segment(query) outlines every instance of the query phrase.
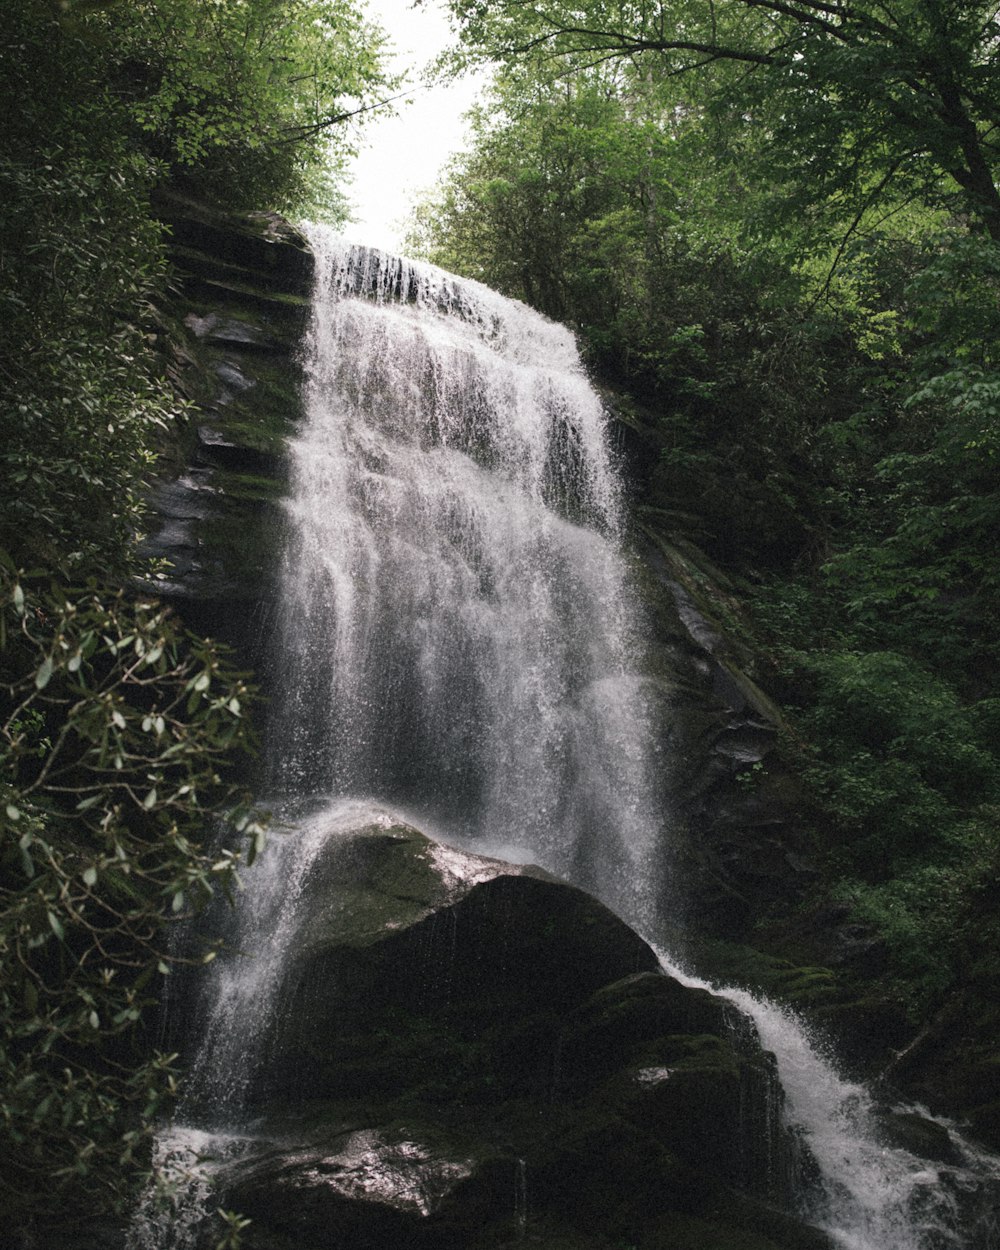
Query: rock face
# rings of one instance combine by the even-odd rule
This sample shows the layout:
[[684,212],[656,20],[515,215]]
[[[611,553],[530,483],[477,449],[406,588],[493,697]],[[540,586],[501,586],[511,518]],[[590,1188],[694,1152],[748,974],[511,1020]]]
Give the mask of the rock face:
[[284,492],[284,443],[300,412],[298,349],[308,316],[313,264],[306,240],[284,221],[270,214],[224,215],[176,194],[160,193],[155,206],[168,231],[168,249],[175,276],[173,301],[160,309],[167,374],[177,391],[192,402],[191,417],[151,494],[152,519],[144,553],[163,563],[154,585],[157,592],[176,603],[191,626],[234,645],[247,664],[261,660],[266,637],[267,605],[281,520],[280,500]]
[[827,1239],[780,1211],[795,1153],[778,1126],[779,1098],[770,1057],[761,1050],[753,1029],[726,1001],[662,975],[652,950],[596,900],[543,874],[437,846],[409,827],[381,825],[352,834],[316,860],[300,902],[302,922],[278,990],[278,1005],[254,1085],[251,1109],[259,1139],[223,1176],[224,1202],[254,1220],[244,1237],[249,1250],[386,1249],[469,1250],[521,1241],[553,1247],[680,1246],[693,1250],[823,1247]]

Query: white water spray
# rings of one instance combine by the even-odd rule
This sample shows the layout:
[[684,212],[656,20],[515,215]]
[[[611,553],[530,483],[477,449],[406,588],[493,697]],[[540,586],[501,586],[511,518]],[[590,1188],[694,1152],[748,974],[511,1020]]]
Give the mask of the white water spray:
[[[818,1168],[818,1182],[803,1203],[807,1217],[830,1233],[842,1250],[957,1250],[970,1244],[988,1250],[1000,1245],[1000,1228],[994,1206],[1000,1195],[1000,1161],[967,1141],[953,1124],[938,1120],[947,1159],[931,1162],[890,1141],[885,1111],[862,1084],[842,1077],[832,1056],[795,1012],[742,990],[703,981],[658,951],[665,971],[685,984],[723,995],[754,1021],[762,1045],[776,1056],[785,1102],[785,1121],[796,1131]],[[901,1107],[898,1112],[927,1114],[920,1109]]]

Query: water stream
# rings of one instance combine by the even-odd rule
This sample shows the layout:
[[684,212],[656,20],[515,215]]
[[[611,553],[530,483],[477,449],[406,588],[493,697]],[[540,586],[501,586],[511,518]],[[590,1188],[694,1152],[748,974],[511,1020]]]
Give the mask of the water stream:
[[[332,815],[347,828],[375,808],[482,853],[538,864],[593,892],[654,943],[663,917],[677,906],[662,868],[671,857],[655,706],[642,676],[642,629],[623,550],[621,496],[601,404],[584,376],[570,332],[476,284],[311,231],[318,278],[309,338],[304,420],[290,447],[291,475],[280,599],[282,641],[275,688],[281,691],[266,750],[268,791],[279,805],[327,795],[322,817],[269,853],[249,875],[233,946],[260,952],[254,959],[218,960],[205,984],[204,1038],[177,1123],[159,1146],[195,1176],[185,1187],[199,1201],[198,1154],[239,1150],[243,1098],[293,925],[296,897]],[[996,1245],[980,1211],[975,1241],[961,1231],[972,1207],[965,1199],[997,1166],[958,1139],[949,1167],[928,1164],[883,1141],[869,1095],[844,1080],[795,1018],[737,991],[726,991],[756,1022],[764,1045],[777,1054],[788,1118],[807,1142],[820,1173],[807,1212],[847,1250],[943,1250]],[[132,1233],[131,1250],[183,1249],[192,1243],[184,1218],[155,1216],[152,1202]],[[528,1192],[519,1173],[518,1221]]]

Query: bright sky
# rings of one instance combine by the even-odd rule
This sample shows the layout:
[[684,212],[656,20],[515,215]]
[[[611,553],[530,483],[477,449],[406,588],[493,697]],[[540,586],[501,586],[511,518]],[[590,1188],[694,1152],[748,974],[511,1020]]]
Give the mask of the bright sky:
[[[353,165],[353,185],[349,193],[356,220],[344,232],[353,240],[397,252],[401,250],[406,216],[421,192],[433,186],[447,157],[462,147],[465,128],[461,119],[482,89],[484,78],[480,75],[443,86],[416,90],[412,96],[396,103],[396,116],[377,116],[370,119],[363,133],[364,148]],[[367,13],[387,30],[394,44],[397,70],[408,68],[415,85],[428,61],[452,42],[447,16],[434,0],[427,0],[418,8],[412,7],[411,0],[367,0]]]

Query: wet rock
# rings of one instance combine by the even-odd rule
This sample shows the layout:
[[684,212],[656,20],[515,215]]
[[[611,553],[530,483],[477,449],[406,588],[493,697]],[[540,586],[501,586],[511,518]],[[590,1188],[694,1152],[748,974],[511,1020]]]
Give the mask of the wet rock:
[[[502,1160],[472,1143],[463,1150],[433,1134],[428,1137],[399,1126],[348,1131],[307,1147],[283,1151],[235,1168],[230,1178],[229,1199],[259,1225],[270,1227],[265,1244],[272,1247],[275,1233],[297,1246],[349,1246],[357,1250],[384,1250],[387,1246],[414,1247],[460,1246],[468,1231],[485,1222],[511,1216],[515,1179],[511,1160]],[[249,1245],[259,1244],[259,1232],[250,1235]]]
[[959,1165],[963,1162],[962,1153],[953,1141],[951,1135],[945,1126],[928,1117],[909,1109],[889,1113],[884,1117],[883,1130],[888,1141],[909,1151],[917,1157],[948,1165]]
[[762,1051],[753,1026],[723,1000],[663,975],[651,949],[599,902],[531,867],[514,866],[434,843],[409,826],[382,822],[330,840],[315,862],[298,904],[302,918],[255,1083],[252,1106],[261,1141],[228,1170],[220,1200],[253,1218],[245,1240],[250,1250],[411,1247],[415,1250],[477,1250],[522,1239],[550,1246],[606,1246],[621,1238],[636,1244],[669,1216],[684,1223],[692,1250],[729,1244],[779,1248],[824,1245],[788,1216],[796,1235],[774,1235],[777,1158],[788,1145],[776,1125],[780,1102],[771,1059]]

